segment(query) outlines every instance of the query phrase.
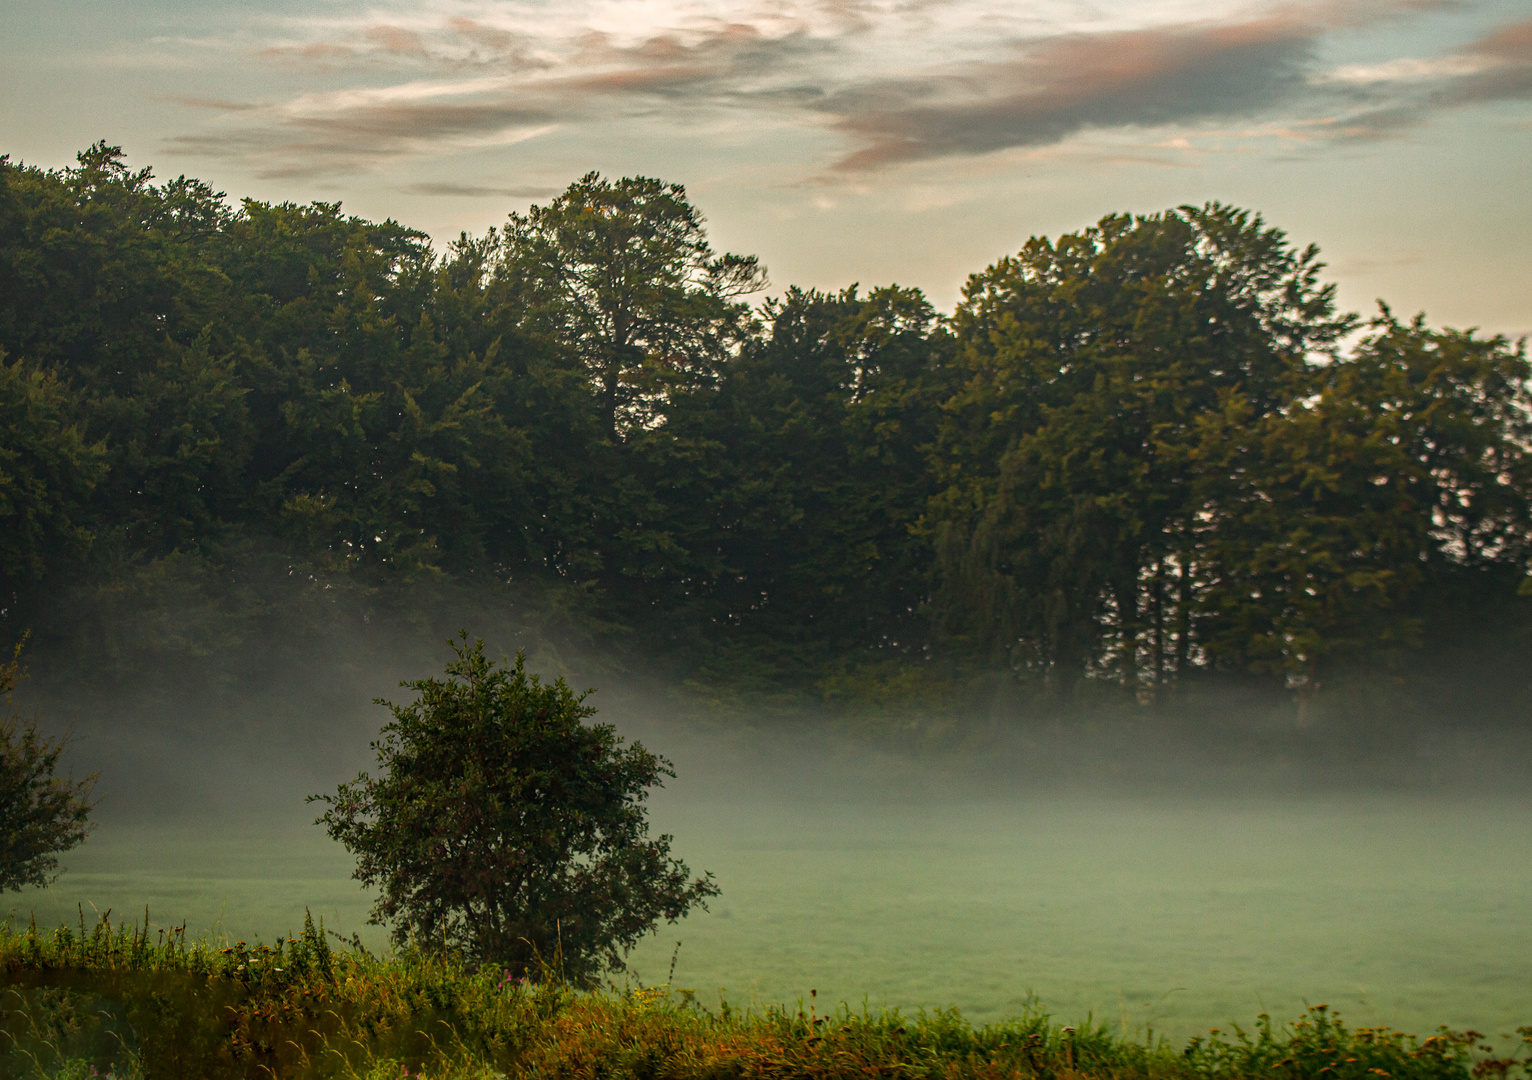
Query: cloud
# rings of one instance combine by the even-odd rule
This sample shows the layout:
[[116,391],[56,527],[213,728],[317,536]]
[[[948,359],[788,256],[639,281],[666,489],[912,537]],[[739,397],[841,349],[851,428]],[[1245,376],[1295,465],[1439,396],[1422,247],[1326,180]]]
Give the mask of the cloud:
[[1448,0],[1290,0],[1284,7],[1234,14],[1208,0],[1109,0],[1085,10],[1068,0],[998,7],[988,0],[565,0],[556,9],[524,0],[419,0],[407,9],[374,8],[362,16],[289,22],[287,40],[264,44],[259,56],[312,82],[344,69],[349,86],[257,107],[197,98],[184,103],[222,112],[221,125],[173,139],[180,149],[257,160],[264,175],[305,175],[373,168],[395,159],[523,141],[554,129],[643,122],[674,130],[703,121],[740,130],[798,127],[819,146],[826,130],[849,144],[830,171],[843,178],[918,162],[1054,144],[1090,132],[1146,128],[1194,131],[1228,119],[1301,129],[1314,145],[1404,131],[1438,110],[1532,94],[1532,21],[1510,25],[1446,56],[1389,59],[1320,71],[1317,58],[1327,35],[1409,15]]
[[419,32],[405,28],[386,24],[370,27],[366,32],[366,38],[382,52],[398,54],[425,54],[427,50],[425,39]]
[[1471,55],[1461,55],[1427,59],[1419,58],[1403,58],[1376,63],[1346,65],[1320,76],[1316,82],[1364,86],[1404,82],[1420,82],[1476,74],[1489,65],[1485,58]]
[[1474,44],[1467,52],[1471,56],[1482,59],[1486,63],[1478,70],[1462,75],[1446,88],[1446,99],[1453,102],[1520,100],[1532,97],[1532,19],[1504,26]]
[[835,167],[845,171],[867,170],[907,161],[1054,143],[1087,128],[1164,125],[1187,121],[1254,114],[1301,91],[1317,38],[1314,28],[1273,19],[1223,26],[1181,26],[1093,35],[1075,35],[1022,48],[1009,62],[978,64],[945,76],[892,81],[839,94],[820,106],[836,117],[834,126],[866,144]]
[[403,67],[421,70],[460,70],[517,64],[530,67],[541,66],[536,53],[544,41],[537,35],[514,31],[461,15],[422,20],[401,18],[382,21],[372,18],[352,23],[325,23],[313,28],[298,23],[296,31],[318,30],[320,37],[273,43],[257,50],[255,56],[289,70],[328,73],[344,70],[396,71]]
[[261,108],[256,103],[231,101],[223,99],[181,95],[171,95],[166,99],[181,105],[192,108],[222,112],[247,112]]
[[[258,107],[200,99],[186,104],[245,111],[223,130],[188,133],[169,140],[177,150],[235,158],[261,157],[256,168],[262,176],[294,176],[365,169],[404,156],[418,156],[474,146],[505,145],[542,135],[561,125],[640,115],[678,117],[682,111],[736,109],[748,98],[767,108],[778,108],[796,92],[778,85],[783,72],[818,56],[822,46],[799,33],[768,37],[756,27],[727,23],[626,41],[605,33],[587,32],[571,43],[562,63],[529,60],[526,39],[459,19],[451,21],[452,32],[513,51],[498,65],[439,63],[430,77],[299,95],[282,104]],[[384,46],[413,63],[421,53],[421,34],[381,33],[369,26],[360,35],[366,47],[336,44],[312,50],[317,64],[327,65],[338,55],[357,57]],[[305,55],[304,48],[285,47],[279,56],[285,64]]]
[[314,42],[309,44],[272,46],[258,51],[256,55],[263,59],[291,62],[294,66],[309,67],[322,71],[332,69],[337,62],[353,58],[359,53],[354,47],[327,42]]
[[1355,91],[1360,106],[1336,124],[1336,135],[1349,139],[1366,140],[1394,136],[1425,124],[1437,114],[1478,104],[1532,99],[1532,19],[1508,23],[1456,52],[1431,58],[1403,58],[1378,64],[1346,66],[1320,76],[1320,83],[1347,84]]
[[259,108],[260,124],[243,124],[224,130],[175,136],[166,141],[174,148],[207,156],[239,159],[251,165],[258,176],[269,178],[308,176],[365,169],[403,157],[466,148],[510,145],[543,135],[558,126],[547,111],[506,102],[429,102],[382,99],[325,107],[312,104]]
[[488,197],[540,198],[555,194],[558,189],[547,187],[506,187],[465,185],[441,182],[428,182],[407,185],[400,190],[413,195],[481,198]]

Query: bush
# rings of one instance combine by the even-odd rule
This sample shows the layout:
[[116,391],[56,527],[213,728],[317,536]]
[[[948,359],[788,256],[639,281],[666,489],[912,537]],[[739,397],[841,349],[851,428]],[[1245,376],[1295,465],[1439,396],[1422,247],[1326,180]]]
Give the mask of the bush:
[[0,890],[18,891],[25,885],[47,885],[58,878],[58,854],[79,844],[89,832],[90,793],[96,778],[94,773],[79,782],[55,774],[67,740],[47,738],[37,731],[35,723],[18,715],[10,697],[23,675],[19,660],[22,644],[17,645],[9,662],[0,667]]
[[604,969],[622,970],[625,953],[662,918],[673,922],[718,892],[709,874],[689,882],[689,868],[669,855],[670,836],[648,837],[644,799],[673,767],[636,743],[625,748],[611,725],[581,723],[595,712],[560,679],[549,685],[526,673],[521,652],[510,669],[497,668],[464,633],[444,678],[402,683],[419,696],[406,706],[390,705],[394,717],[374,744],[383,775],[375,779],[364,773],[331,796],[315,796],[330,805],[319,821],[359,859],[354,877],[381,890],[372,921],[391,923],[395,944],[461,952],[471,969],[488,964],[522,978],[542,959],[554,962],[571,982],[590,986]]

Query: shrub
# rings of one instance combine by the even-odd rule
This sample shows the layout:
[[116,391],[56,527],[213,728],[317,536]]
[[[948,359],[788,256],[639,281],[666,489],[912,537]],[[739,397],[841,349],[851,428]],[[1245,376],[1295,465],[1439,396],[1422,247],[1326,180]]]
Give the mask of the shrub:
[[10,696],[23,676],[19,661],[22,645],[18,643],[9,662],[0,667],[0,890],[19,890],[26,885],[47,885],[58,878],[58,854],[79,844],[89,832],[90,793],[96,778],[94,773],[79,782],[56,774],[67,739],[50,739],[38,732],[35,722],[18,715]]
[[489,965],[523,977],[543,958],[554,960],[572,983],[590,985],[604,969],[621,970],[626,952],[662,918],[673,922],[718,892],[709,874],[691,881],[685,864],[669,856],[670,836],[648,837],[644,801],[649,790],[674,773],[670,763],[635,743],[625,747],[611,725],[581,723],[593,710],[560,679],[549,685],[527,672],[520,652],[512,668],[499,668],[464,634],[443,679],[431,678],[401,684],[418,695],[409,705],[390,705],[394,717],[374,744],[382,776],[363,774],[323,799],[330,807],[318,820],[359,859],[354,877],[381,890],[372,921],[391,923],[395,944],[461,951],[470,968]]

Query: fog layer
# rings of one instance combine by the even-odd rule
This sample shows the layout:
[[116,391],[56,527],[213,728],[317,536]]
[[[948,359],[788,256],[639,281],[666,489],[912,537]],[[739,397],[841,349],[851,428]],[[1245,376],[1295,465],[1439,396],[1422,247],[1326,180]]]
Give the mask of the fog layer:
[[[1268,1011],[1281,1021],[1323,1000],[1355,1022],[1429,1031],[1441,1023],[1498,1032],[1532,1019],[1532,994],[1515,959],[1532,954],[1532,814],[1517,792],[1526,758],[1521,734],[1476,723],[1473,700],[1436,723],[1340,722],[1319,710],[1305,728],[1283,702],[1203,701],[1196,709],[1026,714],[997,699],[970,717],[844,716],[729,704],[503,627],[491,650],[530,647],[532,668],[597,690],[598,718],[674,761],[678,776],[651,798],[653,824],[695,870],[715,873],[723,894],[708,911],[661,930],[634,953],[626,980],[673,981],[707,1004],[771,1005],[819,991],[818,1002],[910,1009],[955,1006],[981,1022],[1021,1011],[1033,999],[1060,1018],[1179,1037]],[[371,766],[369,743],[388,716],[372,698],[407,699],[397,680],[437,674],[450,654],[440,636],[419,629],[337,636],[328,651],[248,662],[237,680],[220,680],[193,660],[104,688],[67,677],[43,655],[24,704],[55,731],[73,725],[72,768],[100,772],[97,833],[67,859],[58,884],[5,898],[11,911],[47,924],[96,910],[139,919],[251,940],[290,931],[310,907],[331,928],[381,946],[347,854],[324,836],[306,799]]]

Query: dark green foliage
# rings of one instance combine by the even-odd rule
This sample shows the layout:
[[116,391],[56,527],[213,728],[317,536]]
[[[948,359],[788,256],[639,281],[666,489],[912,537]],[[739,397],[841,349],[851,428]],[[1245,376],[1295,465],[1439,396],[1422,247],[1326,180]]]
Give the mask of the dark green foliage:
[[403,683],[418,696],[408,705],[390,707],[394,716],[374,745],[382,775],[342,784],[319,821],[359,859],[354,877],[381,890],[373,921],[391,924],[396,944],[459,950],[472,966],[502,968],[519,979],[535,969],[540,958],[559,964],[563,975],[582,985],[593,982],[603,969],[622,970],[624,954],[662,919],[673,922],[718,892],[709,875],[689,882],[687,866],[669,856],[670,836],[648,837],[644,799],[672,769],[637,743],[624,747],[611,725],[581,723],[595,712],[560,679],[549,685],[526,673],[521,653],[512,669],[497,668],[465,634],[445,677]]
[[1303,689],[1333,660],[1383,660],[1416,643],[1428,600],[1418,587],[1435,567],[1448,578],[1486,558],[1518,578],[1527,567],[1524,518],[1527,370],[1524,352],[1505,341],[1383,320],[1346,356],[1336,343],[1356,320],[1336,314],[1314,250],[1297,251],[1258,218],[1216,204],[1141,218],[1111,217],[1081,234],[1037,241],[971,280],[955,321],[966,383],[946,404],[936,463],[948,485],[926,519],[941,566],[933,611],[951,644],[1061,688],[1084,676],[1108,677],[1147,700],[1200,672],[1277,676]]
[[929,304],[916,290],[880,289],[864,297],[853,288],[835,296],[796,290],[762,308],[770,331],[725,366],[716,389],[671,399],[664,427],[631,440],[640,473],[658,495],[676,552],[665,573],[630,583],[625,591],[652,609],[672,609],[671,634],[701,637],[690,648],[721,670],[744,665],[799,681],[821,669],[827,648],[836,657],[862,649],[903,655],[920,636],[919,617],[928,565],[925,544],[911,531],[931,494],[924,459],[944,393],[950,344]]
[[1327,349],[1349,325],[1332,311],[1333,286],[1318,286],[1316,252],[1295,253],[1257,218],[1215,205],[1141,218],[1111,216],[1082,233],[1029,242],[1022,252],[971,278],[956,319],[967,383],[948,405],[939,459],[952,480],[930,518],[943,558],[946,586],[938,602],[947,631],[1049,682],[1074,680],[1094,668],[1134,686],[1142,679],[1151,688],[1190,663],[1195,642],[1197,543],[1209,529],[1198,485],[1204,417],[1238,399],[1254,417],[1265,416],[1300,394],[1311,354]]
[[9,361],[0,349],[0,607],[16,606],[29,601],[39,584],[78,563],[91,544],[89,498],[92,490],[106,473],[104,446],[87,442],[74,411],[71,393],[52,374],[19,360]]
[[21,645],[17,645],[11,659],[0,668],[0,891],[20,891],[24,886],[49,884],[58,878],[58,854],[79,844],[89,832],[90,793],[95,780],[94,774],[78,782],[56,774],[66,740],[48,738],[37,730],[35,723],[19,716],[10,697],[22,675],[19,660]]
[[1214,204],[1141,217],[1111,215],[1081,232],[1037,239],[972,278],[956,313],[943,319],[916,289],[785,293],[753,310],[740,301],[764,282],[754,258],[715,254],[683,187],[652,179],[585,176],[552,201],[436,253],[419,231],[347,216],[337,204],[238,203],[186,177],[160,184],[101,143],[59,172],[0,162],[0,627],[57,645],[131,604],[139,622],[183,592],[218,588],[223,618],[249,628],[288,603],[240,580],[253,563],[301,588],[393,597],[489,579],[566,616],[612,651],[664,656],[685,679],[796,695],[937,704],[999,675],[1039,701],[1078,693],[1162,701],[1190,680],[1236,680],[1309,691],[1346,673],[1393,668],[1424,646],[1461,648],[1459,658],[1487,671],[1525,668],[1532,637],[1532,525],[1528,368],[1522,344],[1383,315],[1368,325],[1338,310],[1318,258],[1248,212]]
[[526,215],[512,214],[501,238],[503,249],[497,285],[529,334],[548,340],[586,370],[607,428],[612,435],[651,425],[658,410],[674,389],[710,379],[749,325],[749,310],[733,299],[764,287],[764,274],[754,257],[712,254],[698,211],[690,205],[682,186],[644,177],[608,181],[593,171],[547,206],[533,206]]

